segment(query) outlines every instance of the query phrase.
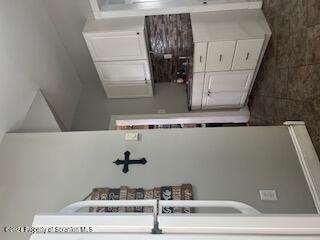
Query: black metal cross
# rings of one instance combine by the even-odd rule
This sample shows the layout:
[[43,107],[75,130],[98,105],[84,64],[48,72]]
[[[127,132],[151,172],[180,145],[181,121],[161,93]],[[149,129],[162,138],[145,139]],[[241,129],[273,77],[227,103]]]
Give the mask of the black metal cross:
[[117,165],[123,165],[121,164],[125,165],[123,167],[123,173],[127,173],[129,170],[129,165],[136,164],[140,164],[145,165],[147,162],[148,161],[144,158],[142,158],[138,160],[131,160],[129,159],[130,155],[130,153],[131,152],[127,151],[123,154],[125,155],[125,159],[123,160],[117,159],[116,161],[112,162]]

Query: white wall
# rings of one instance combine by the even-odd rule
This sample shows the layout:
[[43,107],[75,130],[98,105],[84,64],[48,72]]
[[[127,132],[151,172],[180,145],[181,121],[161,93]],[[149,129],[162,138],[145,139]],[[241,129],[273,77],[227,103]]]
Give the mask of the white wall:
[[2,140],[5,134],[5,132],[4,131],[0,129],[0,145],[1,145]]
[[1,31],[0,46],[0,71],[1,75],[0,82],[0,128],[4,131],[14,131],[19,128],[27,112],[38,89],[41,88],[46,98],[65,127],[69,128],[73,119],[74,112],[81,92],[81,84],[76,72],[56,31],[50,19],[46,6],[42,0],[0,0],[0,27]]
[[48,105],[46,100],[42,94],[41,91],[38,91],[26,116],[21,127],[20,126],[19,132],[23,133],[24,132],[61,132],[61,129],[50,108]]
[[108,99],[105,94],[103,89],[100,83],[96,84],[85,84],[83,91],[72,126],[72,130],[105,130],[109,129],[109,122],[111,115],[151,114],[156,114],[158,109],[165,109],[167,113],[183,113],[188,112],[186,88],[184,85],[168,83],[164,83],[156,84],[154,95],[154,97],[150,98],[126,99]]
[[90,5],[89,0],[45,0],[48,10],[50,16],[65,47],[78,73],[80,80],[84,83],[89,83],[94,82],[99,80],[98,76],[84,39],[82,35],[82,31],[86,21],[86,18],[92,18],[93,16],[92,10]]
[[83,92],[72,126],[72,130],[104,130],[108,129],[108,125],[109,119],[112,114],[151,114],[156,113],[158,108],[165,108],[168,113],[179,113],[187,111],[186,93],[182,87],[174,86],[165,93],[164,87],[156,87],[156,97],[147,99],[133,99],[111,100],[106,98],[94,65],[85,42],[82,35],[82,31],[87,18],[93,18],[93,15],[89,0],[45,0],[50,16],[65,47],[78,73],[80,80],[84,83]]
[[[6,134],[0,147],[0,226],[29,226],[35,214],[43,212],[56,212],[68,204],[83,199],[95,187],[117,187],[122,186],[151,188],[156,186],[179,185],[183,183],[191,183],[194,187],[195,199],[210,200],[231,200],[240,201],[251,205],[264,213],[317,213],[287,128],[283,127],[230,127],[228,128],[189,129],[139,130],[140,142],[125,142],[125,131],[77,132],[26,134]],[[113,161],[122,157],[126,149],[132,153],[131,158],[145,157],[148,162],[143,166],[131,166],[128,174],[123,174],[120,166],[116,166]],[[279,200],[270,202],[260,201],[259,189],[273,189],[277,191]],[[0,230],[0,240],[27,240],[28,236],[24,234],[5,234]]]

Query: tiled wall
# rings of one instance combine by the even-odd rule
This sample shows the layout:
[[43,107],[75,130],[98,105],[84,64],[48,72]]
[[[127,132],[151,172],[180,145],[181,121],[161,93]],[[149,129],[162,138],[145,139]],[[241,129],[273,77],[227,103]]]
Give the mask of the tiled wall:
[[287,120],[304,120],[307,126],[318,153],[320,154],[320,0],[264,0],[264,5],[263,10],[272,30],[273,35],[260,70],[249,104],[252,113],[251,124],[256,125],[277,125],[282,123]]
[[[176,79],[176,74],[178,66],[179,57],[192,57],[193,49],[193,43],[191,23],[190,14],[176,14],[172,15],[168,15],[146,16],[146,27],[149,37],[150,49],[153,53],[151,56],[154,78],[156,82],[170,82]],[[164,59],[164,54],[172,54],[172,59]]]

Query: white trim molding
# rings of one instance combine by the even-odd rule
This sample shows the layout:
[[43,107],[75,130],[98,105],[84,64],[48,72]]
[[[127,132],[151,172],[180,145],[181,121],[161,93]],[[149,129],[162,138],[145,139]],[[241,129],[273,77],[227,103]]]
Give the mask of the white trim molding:
[[311,140],[304,122],[285,122],[284,125],[288,126],[289,132],[291,136],[294,145],[301,165],[306,179],[309,187],[317,210],[320,215],[320,166],[319,159],[316,152]]
[[248,123],[250,116],[250,112],[247,106],[246,108],[231,110],[221,110],[206,112],[190,112],[186,113],[166,114],[153,114],[125,115],[112,115],[110,119],[109,130],[115,130],[117,126],[144,125],[155,125],[178,124],[192,124],[215,123]]

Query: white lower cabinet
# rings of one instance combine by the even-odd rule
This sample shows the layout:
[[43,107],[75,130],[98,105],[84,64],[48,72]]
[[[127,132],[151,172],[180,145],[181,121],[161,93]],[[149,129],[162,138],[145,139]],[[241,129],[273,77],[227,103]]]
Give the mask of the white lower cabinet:
[[248,40],[241,40],[237,41],[237,44],[234,57],[232,68],[234,70],[251,69],[255,69],[257,65],[261,52],[262,47],[265,40],[263,39],[252,39]]
[[209,42],[208,44],[207,57],[206,66],[206,70],[207,72],[214,71],[227,71],[231,69],[236,43],[236,41],[220,41],[216,42]]
[[205,74],[203,73],[194,73],[193,77],[192,90],[192,110],[200,110],[202,105],[203,92],[204,84],[204,80]]
[[244,104],[247,96],[247,92],[234,92],[231,91],[227,92],[212,92],[203,97],[202,109],[208,109],[227,108],[235,108],[242,107]]
[[101,81],[110,83],[115,82],[124,82],[133,81],[131,82],[150,80],[150,73],[148,60],[137,60],[135,61],[124,61],[102,62],[96,62],[95,65],[97,69]]
[[83,33],[88,47],[105,91],[108,98],[128,98],[153,97],[153,87],[147,50],[147,41],[145,33],[145,28],[144,17],[134,17],[132,18],[125,18],[103,19],[96,20],[92,19],[87,20]]
[[250,71],[239,71],[217,72],[210,72],[205,74],[205,90],[212,91],[210,92],[232,91],[247,91],[250,86],[253,77],[254,71],[252,70],[248,70]]
[[95,63],[98,73],[103,85],[108,98],[128,98],[149,97],[153,97],[153,90],[151,80],[149,65],[147,60],[137,60],[135,61],[124,61],[102,62],[97,62]]
[[204,84],[202,98],[202,109],[228,108],[242,107],[245,103],[253,78],[254,70],[248,71],[239,71],[217,72],[210,72],[205,74],[204,80]]
[[108,97],[111,98],[135,98],[148,97],[152,97],[153,95],[153,89],[151,81],[146,81],[148,82],[134,83],[135,84],[129,83],[125,83],[127,84],[121,83],[103,83],[103,86],[105,90]]

